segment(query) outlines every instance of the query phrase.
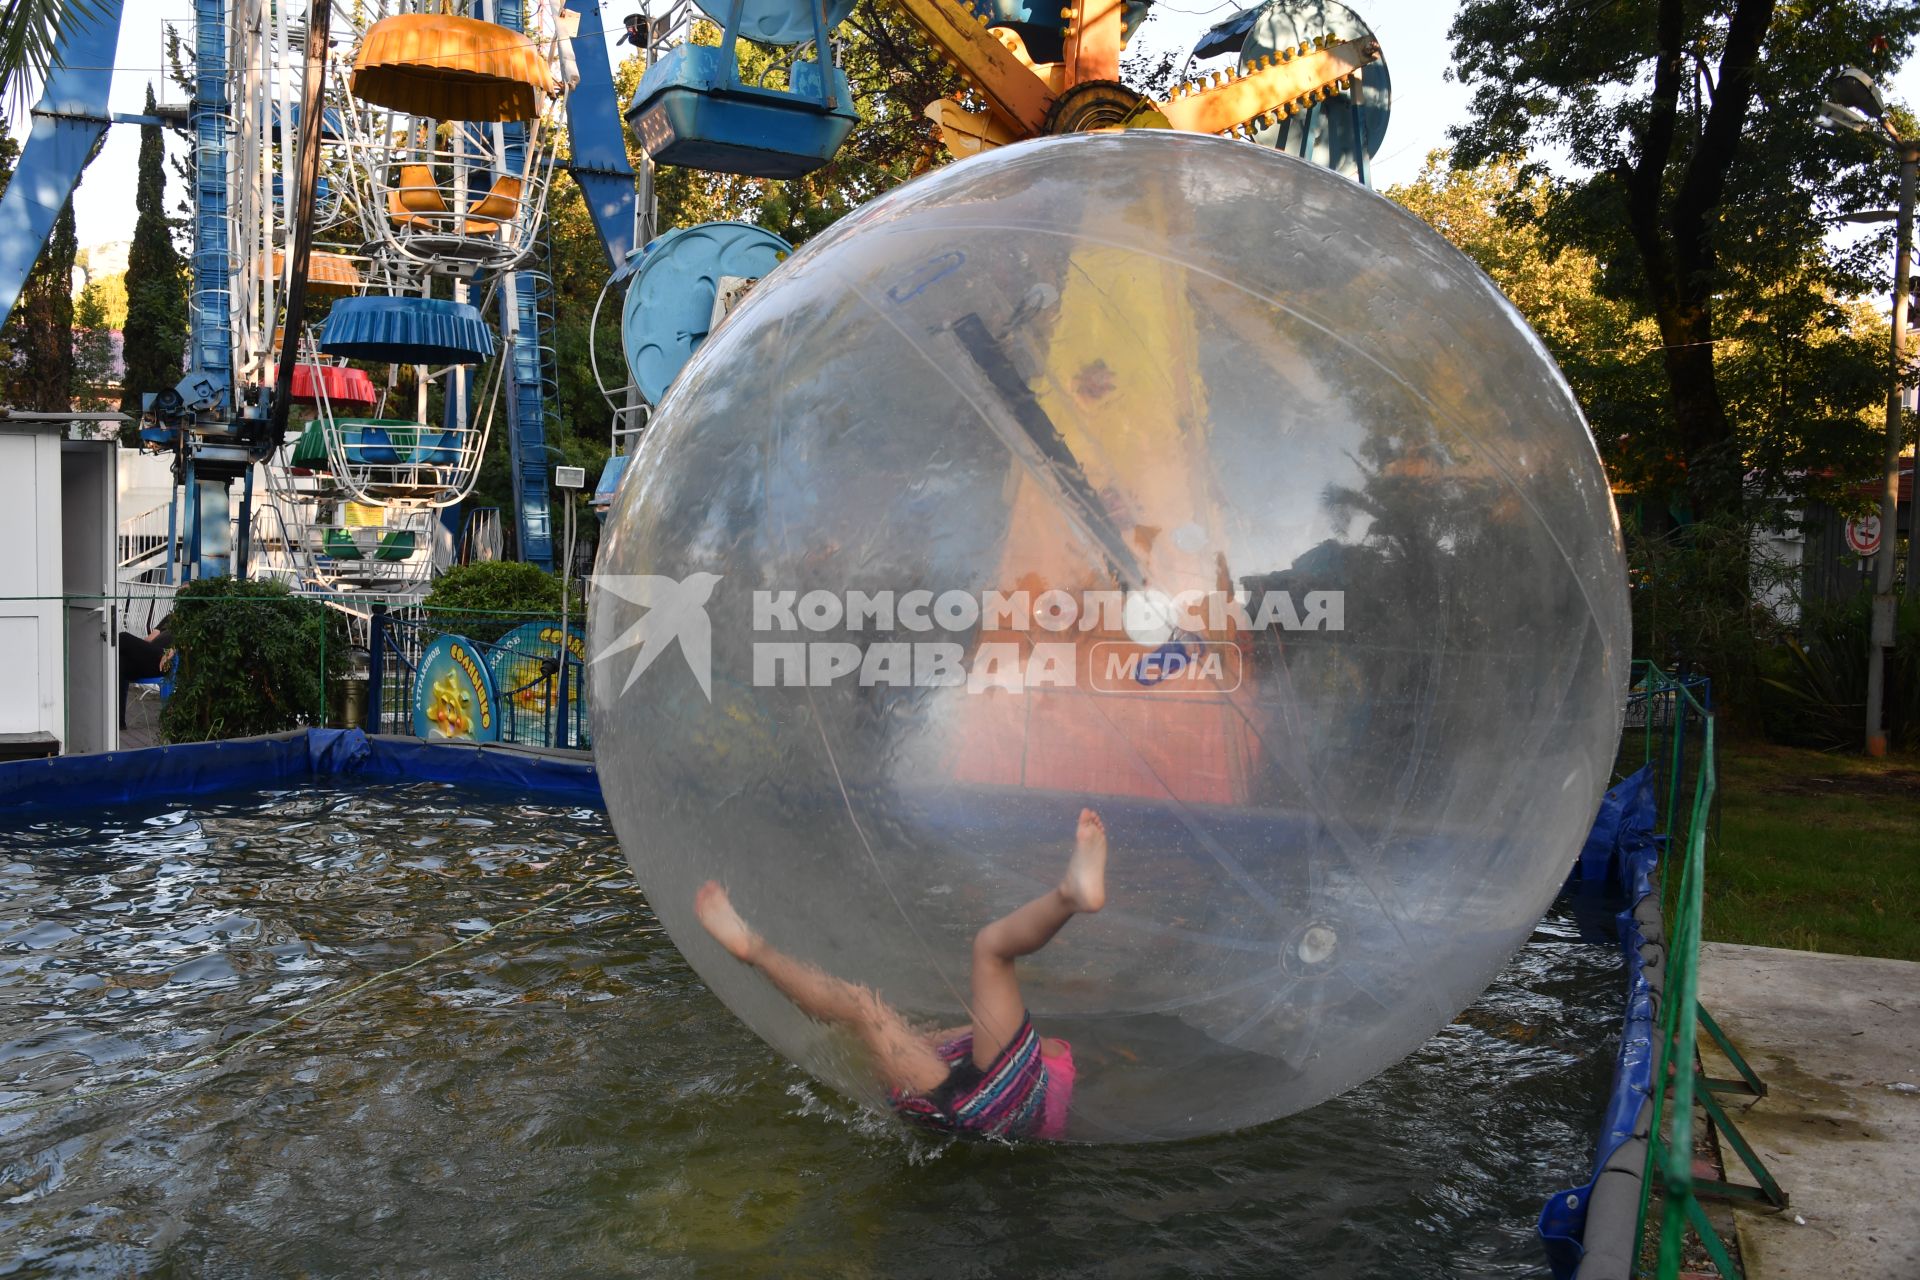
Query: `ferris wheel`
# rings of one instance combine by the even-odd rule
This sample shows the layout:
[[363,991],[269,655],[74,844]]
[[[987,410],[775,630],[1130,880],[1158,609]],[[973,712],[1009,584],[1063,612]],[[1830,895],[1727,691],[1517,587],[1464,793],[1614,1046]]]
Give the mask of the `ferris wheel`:
[[[267,456],[267,499],[260,514],[262,567],[304,585],[406,596],[424,587],[435,564],[436,517],[473,493],[508,376],[510,340],[489,316],[502,293],[525,289],[551,185],[572,60],[570,26],[553,5],[424,2],[359,5],[310,59],[306,27],[264,0],[231,0],[236,134],[229,189],[236,194],[233,332],[238,373],[264,387],[292,349],[285,440]],[[297,228],[306,230],[305,296],[327,301],[311,328],[276,322],[290,303]],[[319,128],[301,130],[301,80],[318,61]],[[316,147],[310,188],[300,181],[302,144]]]

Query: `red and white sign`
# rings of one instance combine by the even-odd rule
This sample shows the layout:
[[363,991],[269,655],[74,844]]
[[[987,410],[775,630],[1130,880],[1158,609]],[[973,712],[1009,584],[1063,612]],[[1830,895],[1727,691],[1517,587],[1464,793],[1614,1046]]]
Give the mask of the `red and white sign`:
[[1850,551],[1861,557],[1870,557],[1878,552],[1881,542],[1881,519],[1877,513],[1848,520],[1845,529],[1845,540]]

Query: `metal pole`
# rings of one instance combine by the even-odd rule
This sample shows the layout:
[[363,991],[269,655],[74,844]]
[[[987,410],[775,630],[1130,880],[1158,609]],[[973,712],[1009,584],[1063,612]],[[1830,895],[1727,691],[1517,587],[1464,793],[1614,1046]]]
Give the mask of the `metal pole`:
[[569,700],[569,670],[570,574],[573,555],[574,526],[574,490],[563,490],[564,529],[562,575],[562,615],[558,653],[560,674],[554,722],[555,731],[549,735],[548,745],[574,746],[567,709]]
[[236,550],[232,571],[232,577],[243,579],[249,575],[250,568],[252,509],[254,464],[249,463],[243,473],[243,489]]
[[1874,566],[1874,593],[1868,657],[1865,739],[1867,755],[1884,758],[1889,747],[1883,716],[1886,652],[1894,645],[1897,599],[1894,593],[1900,460],[1904,438],[1901,398],[1901,373],[1905,357],[1908,285],[1911,268],[1910,242],[1915,196],[1916,169],[1920,169],[1920,143],[1896,142],[1900,161],[1900,195],[1896,228],[1896,262],[1892,303],[1890,365],[1886,409],[1885,479],[1880,505],[1881,539]]
[[[1914,485],[1907,504],[1908,538],[1903,594],[1905,601],[1912,601],[1920,597],[1920,466],[1916,465]],[[1908,313],[1910,322],[1913,317],[1916,293],[1910,289],[1908,296]],[[1916,463],[1920,463],[1920,451],[1916,451]],[[1901,398],[1905,399],[1904,391]]]
[[381,733],[382,691],[387,643],[387,605],[374,604],[370,620],[369,655],[369,679],[365,720],[365,732],[376,734]]
[[[288,247],[288,283],[284,331],[265,431],[270,446],[277,449],[285,436],[291,402],[291,384],[297,362],[305,310],[320,169],[322,135],[325,111],[325,85],[332,0],[313,0],[308,8],[303,87],[298,135],[297,172],[283,179],[285,207],[292,233]],[[283,139],[292,131],[283,124]]]

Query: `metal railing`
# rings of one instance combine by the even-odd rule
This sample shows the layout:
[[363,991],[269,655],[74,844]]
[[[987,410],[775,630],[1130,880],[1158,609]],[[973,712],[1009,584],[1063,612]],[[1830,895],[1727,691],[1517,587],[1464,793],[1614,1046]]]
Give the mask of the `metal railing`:
[[[1718,787],[1715,719],[1706,682],[1675,677],[1648,663],[1636,664],[1636,687],[1660,695],[1644,701],[1669,705],[1671,724],[1659,727],[1649,713],[1642,737],[1644,757],[1654,765],[1663,796],[1665,961],[1665,998],[1659,1011],[1652,1067],[1650,1107],[1641,1195],[1634,1239],[1637,1254],[1657,1223],[1657,1238],[1652,1275],[1667,1280],[1682,1274],[1690,1233],[1721,1276],[1733,1280],[1742,1274],[1702,1204],[1703,1199],[1725,1199],[1785,1208],[1788,1198],[1717,1099],[1727,1093],[1763,1096],[1767,1089],[1700,1002],[1700,958],[1706,844]],[[1696,1123],[1701,1112],[1757,1184],[1744,1185],[1699,1175],[1695,1167]],[[1698,1037],[1704,1030],[1736,1070],[1739,1079],[1723,1080],[1705,1076],[1698,1054]],[[1689,756],[1690,727],[1698,727],[1697,745]]]
[[[1635,661],[1613,785],[1569,882],[1579,910],[1584,898],[1583,937],[1616,939],[1625,962],[1626,993],[1615,1067],[1589,1181],[1551,1196],[1540,1214],[1539,1235],[1556,1280],[1624,1280],[1645,1275],[1674,1280],[1705,1260],[1727,1280],[1741,1275],[1701,1202],[1706,1198],[1732,1199],[1784,1207],[1787,1198],[1720,1105],[1719,1094],[1762,1096],[1766,1089],[1698,1000],[1705,850],[1717,794],[1716,728],[1710,680]],[[1738,1185],[1699,1171],[1696,1166],[1697,1106],[1758,1185]],[[1738,1073],[1733,1081],[1703,1075],[1695,1038],[1704,1029]]]
[[[1669,872],[1678,856],[1678,884],[1668,875],[1666,918],[1669,923],[1665,1006],[1661,1011],[1652,1082],[1651,1113],[1637,1239],[1644,1240],[1651,1221],[1659,1219],[1655,1274],[1663,1280],[1680,1275],[1690,1230],[1720,1275],[1731,1279],[1742,1275],[1702,1205],[1702,1198],[1720,1198],[1785,1207],[1788,1198],[1715,1097],[1723,1092],[1762,1096],[1767,1090],[1699,1001],[1699,961],[1704,893],[1706,839],[1717,788],[1714,716],[1690,690],[1648,663],[1646,681],[1666,681],[1676,689],[1681,726],[1674,732],[1666,785],[1673,802],[1668,805]],[[1697,1175],[1695,1168],[1696,1106],[1738,1156],[1758,1185],[1748,1186]],[[1677,833],[1671,829],[1686,772],[1684,723],[1692,715],[1701,723],[1702,741],[1684,827]],[[1698,1036],[1704,1029],[1740,1075],[1737,1081],[1706,1077],[1699,1064]]]

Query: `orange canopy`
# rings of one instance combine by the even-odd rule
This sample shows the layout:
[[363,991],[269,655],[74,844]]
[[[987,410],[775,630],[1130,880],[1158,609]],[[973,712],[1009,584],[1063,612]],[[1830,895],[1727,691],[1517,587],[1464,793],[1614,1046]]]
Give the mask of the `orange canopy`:
[[[307,282],[309,292],[317,294],[353,294],[358,292],[362,283],[361,275],[351,260],[345,256],[316,250],[310,252]],[[277,249],[273,254],[272,271],[276,278],[284,273],[284,253]]]
[[542,100],[553,82],[547,61],[528,36],[497,24],[459,16],[424,14],[399,14],[380,20],[368,30],[355,60],[352,93],[365,101],[416,116],[442,120],[500,122],[531,121],[540,115]]

